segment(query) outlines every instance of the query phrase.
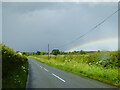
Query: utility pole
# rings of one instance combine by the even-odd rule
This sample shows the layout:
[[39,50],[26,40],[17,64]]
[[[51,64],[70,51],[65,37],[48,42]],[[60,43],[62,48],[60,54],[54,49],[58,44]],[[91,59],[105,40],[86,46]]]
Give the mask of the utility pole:
[[48,45],[48,61],[49,59],[49,43]]

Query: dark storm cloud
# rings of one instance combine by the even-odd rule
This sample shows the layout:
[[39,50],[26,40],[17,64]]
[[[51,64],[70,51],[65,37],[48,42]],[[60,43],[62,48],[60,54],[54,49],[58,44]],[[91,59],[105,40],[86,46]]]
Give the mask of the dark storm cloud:
[[[3,42],[16,50],[25,51],[34,51],[38,50],[45,51],[47,50],[47,44],[50,43],[50,45],[51,49],[56,48],[58,48],[68,42],[83,34],[89,30],[94,26],[100,22],[106,17],[113,13],[117,8],[117,3],[51,3],[53,2],[45,3],[41,2],[37,3],[30,2],[24,3],[23,2],[19,3],[14,3],[10,2],[12,3],[3,3]],[[117,15],[115,15],[105,23],[99,27],[98,26],[97,30],[92,32],[83,38],[75,42],[65,46],[64,48],[61,48],[63,51],[70,48],[80,44],[83,43],[90,41],[112,37],[117,37]]]
[[2,43],[2,3],[0,1],[0,43]]

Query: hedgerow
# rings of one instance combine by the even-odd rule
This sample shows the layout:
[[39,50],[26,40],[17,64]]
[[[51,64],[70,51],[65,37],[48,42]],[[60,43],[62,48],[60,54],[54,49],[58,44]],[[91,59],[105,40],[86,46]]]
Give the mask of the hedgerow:
[[[18,53],[17,53],[12,49],[7,46],[6,46],[2,44],[1,43],[2,49],[1,47],[2,53],[2,80],[3,88],[17,88],[22,87],[20,88],[25,88],[27,78],[28,68],[28,59],[25,57],[27,56],[21,55]],[[16,75],[20,76],[24,76],[23,75],[25,76],[18,79],[19,82],[22,82],[20,83],[18,83],[15,81],[17,77],[15,77]],[[22,78],[26,79],[24,80],[22,80]],[[21,74],[19,73],[24,72]],[[24,70],[23,68],[24,66]],[[9,79],[9,83],[8,81]]]

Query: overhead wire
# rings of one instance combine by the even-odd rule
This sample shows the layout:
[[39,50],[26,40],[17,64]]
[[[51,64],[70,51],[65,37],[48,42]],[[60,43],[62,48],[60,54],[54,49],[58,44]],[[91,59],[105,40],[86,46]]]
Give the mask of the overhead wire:
[[103,20],[92,28],[88,31],[82,35],[71,41],[67,43],[60,46],[59,48],[62,48],[69,44],[70,44],[78,40],[86,35],[97,28],[97,27],[101,25],[110,18],[119,11],[120,11],[120,8],[114,12]]

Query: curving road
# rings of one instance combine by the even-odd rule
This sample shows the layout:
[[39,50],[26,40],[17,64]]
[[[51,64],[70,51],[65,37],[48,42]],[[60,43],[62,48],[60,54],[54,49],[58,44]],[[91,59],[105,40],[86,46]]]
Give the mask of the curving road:
[[94,80],[86,77],[82,77],[68,72],[57,69],[46,65],[35,60],[31,58],[27,58],[29,59],[29,72],[27,84],[27,88],[117,88],[113,86],[110,86],[110,85]]

